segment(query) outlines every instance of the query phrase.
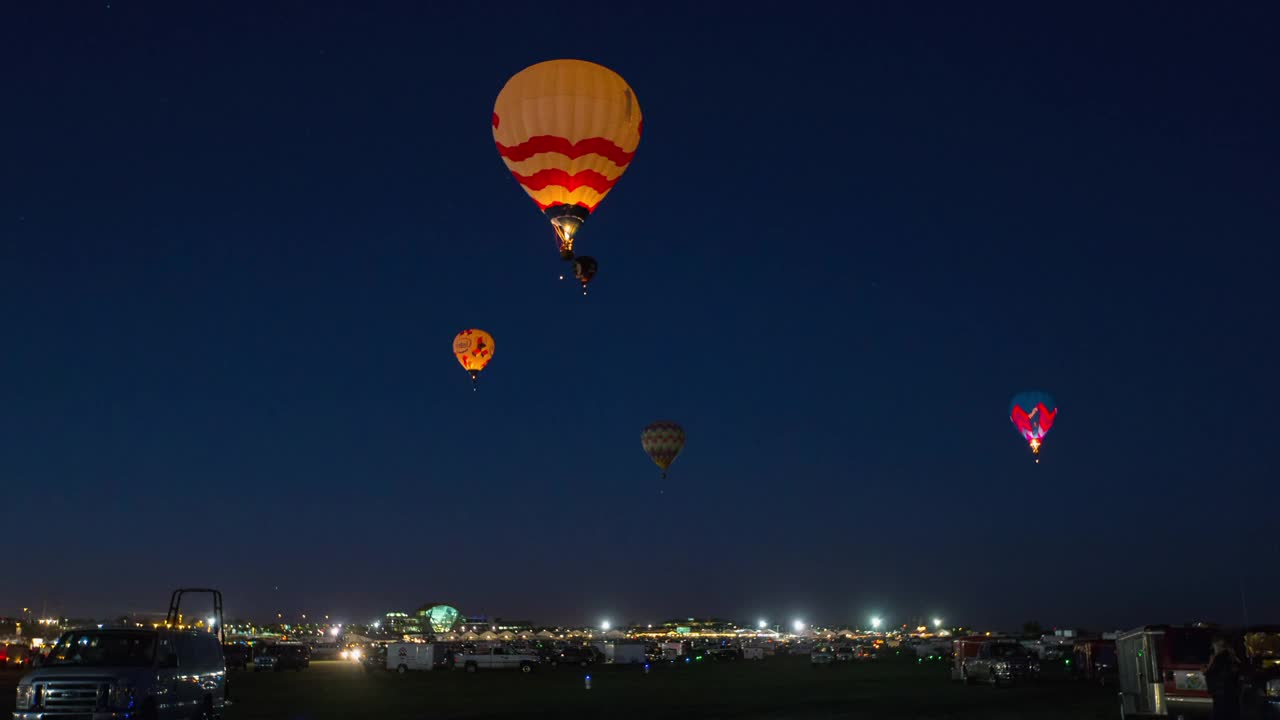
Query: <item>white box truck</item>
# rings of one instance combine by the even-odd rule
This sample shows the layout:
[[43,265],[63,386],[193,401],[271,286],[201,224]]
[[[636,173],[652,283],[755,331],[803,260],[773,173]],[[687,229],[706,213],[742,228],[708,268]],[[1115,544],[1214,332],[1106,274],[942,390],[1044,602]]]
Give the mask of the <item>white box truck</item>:
[[436,657],[436,643],[390,643],[387,648],[387,669],[403,673],[413,670],[432,670],[434,666]]

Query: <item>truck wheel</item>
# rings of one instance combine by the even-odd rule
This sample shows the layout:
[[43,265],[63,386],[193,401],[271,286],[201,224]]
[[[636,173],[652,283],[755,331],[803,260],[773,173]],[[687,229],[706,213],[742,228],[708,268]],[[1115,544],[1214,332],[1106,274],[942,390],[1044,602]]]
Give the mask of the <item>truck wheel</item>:
[[408,669],[405,664],[400,664],[397,668],[397,673],[402,675],[407,673]]
[[582,660],[579,664],[580,667],[585,668],[588,666],[588,662],[586,660]]
[[519,666],[522,673],[528,673],[532,672],[533,668],[529,663],[523,663]]
[[465,665],[465,671],[469,673],[474,673],[478,671],[478,666],[473,662],[467,662]]

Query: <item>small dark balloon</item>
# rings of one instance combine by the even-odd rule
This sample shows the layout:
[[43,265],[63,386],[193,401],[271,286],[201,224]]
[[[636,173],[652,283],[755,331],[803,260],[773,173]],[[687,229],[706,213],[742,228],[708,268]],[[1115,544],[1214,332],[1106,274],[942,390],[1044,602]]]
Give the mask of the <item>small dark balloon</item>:
[[573,262],[573,268],[575,277],[585,286],[595,276],[598,269],[598,263],[593,257],[587,256],[578,256]]

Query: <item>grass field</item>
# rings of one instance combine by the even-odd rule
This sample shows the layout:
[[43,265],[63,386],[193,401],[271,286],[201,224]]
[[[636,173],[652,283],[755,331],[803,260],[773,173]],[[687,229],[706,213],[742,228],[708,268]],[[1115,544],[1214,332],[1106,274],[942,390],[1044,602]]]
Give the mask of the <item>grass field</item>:
[[[1116,719],[1119,715],[1115,692],[1051,676],[1033,685],[1007,688],[969,687],[950,682],[946,666],[890,662],[812,669],[806,657],[782,657],[759,661],[655,667],[648,676],[635,667],[598,667],[591,671],[593,689],[584,690],[584,670],[543,670],[527,675],[516,672],[465,673],[444,671],[412,673],[402,676],[390,672],[365,673],[349,662],[314,662],[310,669],[299,672],[269,673],[233,672],[231,678],[234,705],[226,712],[226,720],[364,718],[416,720],[420,718],[653,718],[879,718],[911,720],[1044,718],[1062,720]],[[11,709],[16,674],[0,675],[0,709],[6,718]]]

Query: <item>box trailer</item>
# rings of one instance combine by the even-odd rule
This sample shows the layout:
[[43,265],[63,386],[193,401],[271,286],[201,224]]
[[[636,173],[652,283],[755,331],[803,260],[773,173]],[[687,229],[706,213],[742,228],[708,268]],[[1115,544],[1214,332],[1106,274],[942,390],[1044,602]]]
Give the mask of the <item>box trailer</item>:
[[414,670],[432,670],[435,665],[438,644],[432,643],[390,643],[387,648],[387,657],[386,666],[388,670],[392,670],[402,673]]
[[1142,626],[1118,635],[1116,642],[1116,655],[1123,713],[1125,717],[1142,717],[1208,714],[1212,709],[1212,703],[1202,669],[1210,661],[1213,630],[1204,626]]
[[606,662],[612,664],[644,664],[647,659],[646,654],[647,644],[638,642],[609,642],[605,649]]

